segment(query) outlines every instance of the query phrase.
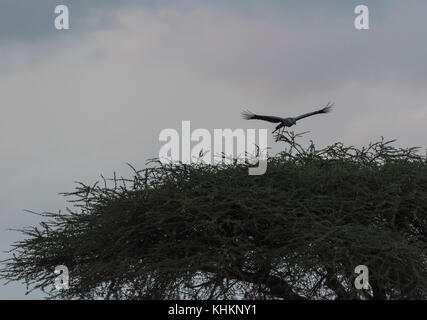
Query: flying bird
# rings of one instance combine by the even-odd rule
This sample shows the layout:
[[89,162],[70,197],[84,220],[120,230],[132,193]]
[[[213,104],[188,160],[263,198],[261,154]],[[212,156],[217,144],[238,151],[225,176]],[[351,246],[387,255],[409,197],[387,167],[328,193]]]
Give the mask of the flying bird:
[[323,108],[319,110],[312,112],[306,113],[296,117],[291,117],[285,118],[274,116],[257,115],[247,110],[242,113],[242,117],[247,120],[251,120],[254,119],[258,120],[262,120],[274,123],[279,123],[275,129],[272,133],[274,133],[281,128],[286,127],[290,127],[296,124],[297,121],[310,116],[318,114],[326,113],[330,112],[334,104],[328,101],[328,104]]

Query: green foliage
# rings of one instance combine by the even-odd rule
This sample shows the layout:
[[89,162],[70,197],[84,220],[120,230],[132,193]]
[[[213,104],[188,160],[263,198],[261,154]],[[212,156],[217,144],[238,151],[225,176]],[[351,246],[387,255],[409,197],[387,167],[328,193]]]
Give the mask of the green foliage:
[[[296,142],[297,135],[285,132],[276,137],[288,145],[285,151],[268,159],[267,173],[259,176],[248,176],[248,165],[235,161],[231,164],[157,164],[136,172],[131,180],[113,178],[91,186],[80,183],[74,192],[66,194],[76,207],[66,213],[41,213],[47,220],[40,226],[22,230],[28,238],[15,244],[0,276],[8,280],[24,280],[31,287],[44,289],[54,298],[169,299],[229,299],[236,298],[271,299],[427,299],[426,253],[427,183],[427,165],[425,157],[418,155],[415,148],[398,149],[383,140],[361,149],[345,147],[340,142],[318,151],[313,143],[306,149]],[[70,270],[70,290],[57,291],[53,287],[54,267],[65,264]],[[362,291],[354,288],[355,267],[359,265],[368,265],[371,289]]]

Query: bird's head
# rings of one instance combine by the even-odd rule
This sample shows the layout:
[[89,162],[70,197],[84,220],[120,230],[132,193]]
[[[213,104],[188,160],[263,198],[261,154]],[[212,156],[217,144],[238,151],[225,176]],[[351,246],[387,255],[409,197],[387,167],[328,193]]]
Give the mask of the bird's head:
[[285,120],[284,118],[285,125],[290,127],[291,126],[295,125],[296,123],[296,119],[294,118],[286,118]]

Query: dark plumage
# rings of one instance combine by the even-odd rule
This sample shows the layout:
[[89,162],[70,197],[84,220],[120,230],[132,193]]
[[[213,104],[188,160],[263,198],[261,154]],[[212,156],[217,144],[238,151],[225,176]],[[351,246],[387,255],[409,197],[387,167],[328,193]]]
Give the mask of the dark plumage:
[[290,117],[286,118],[274,116],[257,115],[247,110],[242,113],[242,117],[247,120],[261,120],[279,124],[272,133],[283,127],[290,127],[296,124],[296,121],[300,120],[307,117],[318,114],[327,113],[331,111],[334,104],[328,101],[328,104],[323,108],[319,110],[312,112],[306,113],[296,117]]

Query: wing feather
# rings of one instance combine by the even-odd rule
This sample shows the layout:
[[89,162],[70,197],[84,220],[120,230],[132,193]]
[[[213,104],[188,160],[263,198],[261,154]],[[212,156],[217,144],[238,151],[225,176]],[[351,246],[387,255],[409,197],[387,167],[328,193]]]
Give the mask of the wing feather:
[[295,118],[296,120],[300,120],[304,118],[309,117],[313,115],[325,113],[329,113],[332,109],[333,103],[328,103],[325,107],[321,109],[316,111],[303,114]]
[[282,122],[283,120],[283,118],[274,116],[258,115],[247,110],[242,112],[242,117],[247,120],[251,120],[253,119],[266,121],[275,123]]

